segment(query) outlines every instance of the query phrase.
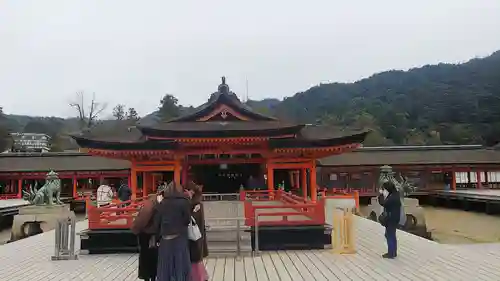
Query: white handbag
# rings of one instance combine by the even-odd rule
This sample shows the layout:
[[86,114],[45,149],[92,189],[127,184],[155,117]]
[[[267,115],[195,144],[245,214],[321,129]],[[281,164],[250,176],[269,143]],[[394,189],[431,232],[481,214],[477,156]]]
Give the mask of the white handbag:
[[193,241],[197,241],[202,238],[202,235],[200,230],[194,218],[192,217],[191,216],[191,221],[189,225],[188,226],[188,239]]

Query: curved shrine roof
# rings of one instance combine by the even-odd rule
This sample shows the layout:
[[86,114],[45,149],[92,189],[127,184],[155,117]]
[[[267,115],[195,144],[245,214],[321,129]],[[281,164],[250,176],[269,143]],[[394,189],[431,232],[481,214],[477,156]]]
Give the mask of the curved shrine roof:
[[95,132],[98,127],[90,131],[72,136],[80,147],[98,149],[121,150],[174,150],[180,148],[183,139],[198,139],[251,138],[255,137],[268,138],[270,148],[308,148],[338,146],[352,144],[361,144],[369,132],[345,133],[330,127],[288,123],[279,121],[272,117],[266,116],[255,112],[240,102],[236,95],[230,91],[224,77],[216,92],[212,95],[208,103],[202,106],[194,113],[165,122],[158,122],[154,124],[131,126],[130,121],[123,123],[129,126],[113,126],[100,130],[106,133],[109,137],[99,137]]

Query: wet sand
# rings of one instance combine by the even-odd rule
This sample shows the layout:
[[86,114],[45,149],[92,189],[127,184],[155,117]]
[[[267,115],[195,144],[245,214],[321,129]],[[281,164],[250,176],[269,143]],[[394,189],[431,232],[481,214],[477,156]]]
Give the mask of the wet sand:
[[493,216],[482,213],[468,212],[460,210],[430,207],[424,206],[427,227],[428,231],[432,232],[432,238],[437,242],[445,244],[460,244],[483,243],[495,243],[500,242],[500,216]]
[[[495,243],[500,242],[500,216],[493,216],[482,213],[468,212],[460,210],[423,206],[426,220],[427,230],[431,232],[434,241],[444,244],[462,244],[485,243]],[[363,208],[361,206],[361,211],[364,215]]]

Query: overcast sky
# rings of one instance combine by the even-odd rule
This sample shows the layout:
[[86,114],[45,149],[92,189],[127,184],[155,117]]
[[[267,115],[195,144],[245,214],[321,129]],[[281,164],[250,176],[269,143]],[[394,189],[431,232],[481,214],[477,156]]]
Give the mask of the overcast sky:
[[1,0],[0,5],[0,104],[7,113],[38,115],[70,116],[74,114],[67,104],[73,98],[76,91],[95,92],[99,101],[109,103],[109,112],[117,102],[135,107],[142,116],[156,109],[163,94],[170,93],[178,97],[182,104],[196,106],[206,101],[210,93],[215,91],[222,75],[226,75],[228,84],[240,97],[245,95],[245,82],[248,78],[250,99],[290,96],[322,82],[341,82],[354,81],[380,71],[392,69],[403,69],[441,62],[462,62],[474,57],[483,57],[500,48],[500,0],[421,0],[417,1],[367,0],[300,0],[231,0],[190,1],[144,0]]

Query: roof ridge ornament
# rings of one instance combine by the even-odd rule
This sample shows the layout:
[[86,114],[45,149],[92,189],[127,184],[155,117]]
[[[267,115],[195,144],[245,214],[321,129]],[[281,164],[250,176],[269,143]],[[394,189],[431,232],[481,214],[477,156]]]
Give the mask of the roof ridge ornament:
[[229,94],[230,92],[229,86],[226,83],[226,78],[227,77],[223,76],[221,78],[221,83],[218,87],[218,92],[222,94]]

